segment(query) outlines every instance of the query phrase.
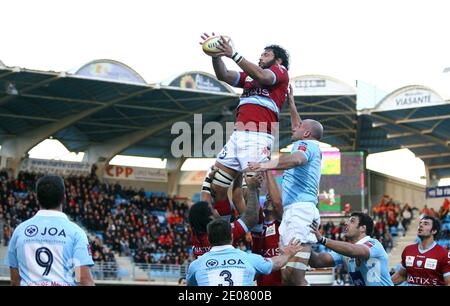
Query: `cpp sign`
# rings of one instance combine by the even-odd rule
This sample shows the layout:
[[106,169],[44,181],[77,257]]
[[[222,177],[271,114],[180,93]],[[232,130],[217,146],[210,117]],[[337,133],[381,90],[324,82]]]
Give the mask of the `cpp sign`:
[[106,167],[106,173],[108,177],[119,178],[130,178],[130,176],[132,176],[134,171],[132,167],[128,167],[112,165],[110,165]]

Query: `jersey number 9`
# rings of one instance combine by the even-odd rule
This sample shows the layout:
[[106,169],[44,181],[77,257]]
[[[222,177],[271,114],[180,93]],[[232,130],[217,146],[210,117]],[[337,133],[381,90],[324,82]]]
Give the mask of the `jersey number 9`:
[[[49,273],[51,269],[51,267],[53,263],[53,255],[51,251],[47,248],[45,247],[41,247],[36,250],[35,258],[37,263],[37,264],[45,269],[42,275],[46,277]],[[47,256],[42,256],[42,254],[44,254]]]

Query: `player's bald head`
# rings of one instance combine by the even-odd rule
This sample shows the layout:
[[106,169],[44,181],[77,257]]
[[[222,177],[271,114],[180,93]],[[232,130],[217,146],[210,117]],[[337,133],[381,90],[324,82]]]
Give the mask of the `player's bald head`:
[[319,140],[322,138],[323,134],[323,127],[321,123],[315,120],[309,119],[305,119],[304,121],[303,119],[302,125],[304,125],[305,130],[311,131],[310,132],[313,139]]

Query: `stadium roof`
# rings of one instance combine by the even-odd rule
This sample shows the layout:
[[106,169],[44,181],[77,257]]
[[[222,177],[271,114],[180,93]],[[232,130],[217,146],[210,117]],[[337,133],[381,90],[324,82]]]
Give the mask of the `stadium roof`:
[[[173,123],[183,121],[189,123],[194,134],[194,114],[201,114],[203,125],[210,121],[225,123],[234,121],[234,113],[239,97],[229,86],[216,80],[213,76],[202,72],[187,72],[179,76],[167,85],[147,84],[141,76],[126,65],[111,60],[99,60],[86,64],[75,73],[38,71],[0,65],[0,132],[1,154],[8,156],[23,157],[30,149],[43,140],[50,137],[60,140],[70,151],[88,153],[90,160],[106,161],[118,154],[164,158],[171,157],[171,141],[180,135],[170,133]],[[346,151],[359,150],[377,152],[407,147],[423,159],[431,172],[438,177],[450,176],[449,121],[450,105],[430,89],[419,86],[411,86],[400,89],[387,96],[375,109],[365,110],[358,115],[356,108],[356,89],[334,78],[318,75],[306,75],[291,79],[299,111],[303,118],[313,118],[323,123],[325,130],[323,141]],[[290,127],[289,112],[286,106],[281,113],[280,148],[290,143]],[[407,101],[415,97],[424,101],[416,105]]]
[[361,124],[361,136],[359,148],[372,153],[401,148],[408,148],[419,158],[423,159],[431,177],[441,178],[450,176],[450,101],[446,101],[437,93],[431,89],[420,85],[411,85],[399,89],[386,96],[374,109],[363,111],[359,117]]

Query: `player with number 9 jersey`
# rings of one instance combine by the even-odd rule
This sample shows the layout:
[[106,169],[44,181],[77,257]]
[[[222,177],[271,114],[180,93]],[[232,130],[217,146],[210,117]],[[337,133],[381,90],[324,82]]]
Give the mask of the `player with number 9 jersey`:
[[40,210],[34,217],[22,223],[15,229],[9,246],[8,259],[10,268],[19,268],[21,279],[21,285],[75,285],[75,281],[73,276],[75,267],[85,265],[90,266],[94,265],[90,252],[90,246],[86,235],[80,227],[70,221],[64,213],[50,210]]
[[85,268],[95,265],[92,259],[90,246],[85,232],[77,225],[69,220],[67,216],[61,211],[64,198],[64,184],[60,176],[48,175],[40,179],[37,183],[37,198],[41,209],[37,212],[35,216],[19,224],[14,231],[9,245],[7,261],[11,271],[11,281],[13,285],[30,286],[71,286],[79,284],[86,285],[93,285],[89,269]]

